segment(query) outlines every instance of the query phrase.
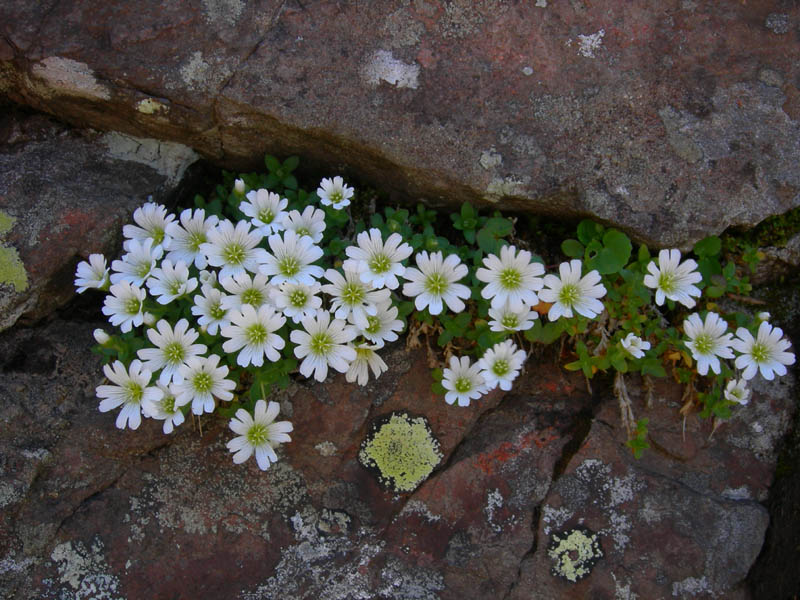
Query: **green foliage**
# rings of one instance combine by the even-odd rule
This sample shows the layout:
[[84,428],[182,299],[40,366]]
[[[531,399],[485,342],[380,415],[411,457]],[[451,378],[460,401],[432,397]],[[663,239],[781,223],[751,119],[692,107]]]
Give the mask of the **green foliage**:
[[649,420],[648,418],[642,418],[637,421],[635,430],[631,438],[625,443],[632,451],[636,459],[640,459],[644,451],[651,447],[647,441]]

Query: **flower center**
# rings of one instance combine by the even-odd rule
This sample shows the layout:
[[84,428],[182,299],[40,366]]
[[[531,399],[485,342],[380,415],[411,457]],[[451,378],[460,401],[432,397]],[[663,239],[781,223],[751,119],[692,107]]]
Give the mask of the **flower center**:
[[499,281],[503,288],[510,290],[518,288],[521,282],[521,275],[518,270],[511,268],[507,268],[500,272]]
[[448,280],[440,273],[432,273],[426,278],[424,286],[426,291],[430,294],[436,296],[441,296],[448,286]]
[[245,330],[245,335],[250,345],[259,345],[264,343],[267,338],[269,333],[265,327],[260,322],[252,325]]
[[343,288],[341,296],[343,301],[346,305],[353,306],[359,304],[364,301],[365,292],[362,286],[357,283],[347,283]]
[[258,214],[258,219],[265,224],[269,224],[273,221],[274,217],[274,213],[269,209],[263,209]]
[[125,301],[125,310],[126,314],[131,315],[137,315],[141,310],[142,303],[137,297],[132,297]]
[[286,277],[292,277],[298,273],[300,269],[300,264],[297,258],[291,256],[283,258],[279,263],[278,266],[280,273]]
[[330,200],[333,204],[337,204],[343,201],[343,192],[339,190],[335,190],[329,194],[329,198]]
[[373,257],[369,263],[370,270],[374,273],[381,274],[387,272],[391,268],[392,262],[388,256],[383,253],[379,253]]
[[140,278],[146,278],[150,272],[152,265],[151,261],[145,261],[138,264],[135,269],[136,276]]
[[501,319],[500,323],[504,328],[509,329],[516,329],[519,325],[519,320],[516,314],[512,313],[506,313]]
[[662,291],[666,293],[670,293],[674,291],[676,286],[676,278],[674,273],[668,272],[662,272],[659,276],[658,282],[658,286]]
[[502,377],[508,373],[510,369],[508,361],[501,359],[497,359],[494,363],[492,367],[492,372],[498,377]]
[[473,386],[472,382],[469,378],[465,377],[460,377],[455,380],[454,386],[455,390],[459,393],[465,393],[471,391]]
[[183,286],[183,282],[179,280],[174,280],[168,284],[168,290],[170,295],[177,296],[181,294],[183,290],[182,291]]
[[269,431],[268,426],[260,423],[255,423],[247,430],[246,438],[249,444],[254,447],[260,447],[269,441]]
[[295,231],[298,236],[307,236],[311,237],[311,233],[309,229],[305,227],[298,227]]
[[330,336],[323,331],[312,336],[309,343],[309,346],[312,353],[318,356],[326,356],[330,351],[333,345],[333,341]]
[[371,357],[374,353],[373,349],[363,347],[359,347],[355,349],[357,354],[357,361],[366,361],[368,362]]
[[255,288],[250,288],[241,293],[241,299],[243,304],[247,304],[251,305],[256,308],[260,307],[264,302],[264,295],[259,289]]
[[176,400],[175,396],[168,395],[163,398],[161,403],[162,409],[164,413],[171,415],[176,412],[175,401]]
[[194,232],[189,234],[187,246],[193,252],[199,252],[201,243],[202,244],[207,241],[205,233],[201,232]]
[[213,380],[210,374],[203,372],[199,372],[193,377],[192,382],[194,388],[197,392],[202,393],[208,393],[212,389],[213,385]]
[[306,304],[308,299],[308,295],[303,291],[299,289],[296,289],[289,294],[289,300],[292,307],[298,309],[303,308]]
[[375,316],[371,316],[367,315],[367,322],[368,324],[364,331],[369,334],[374,335],[380,332],[381,328],[381,321],[379,317]]
[[755,342],[752,347],[750,353],[754,361],[759,364],[770,362],[771,354],[769,347],[765,344],[759,342]]
[[223,249],[223,257],[228,264],[237,265],[241,264],[246,255],[245,249],[241,244],[235,243],[231,243]]
[[138,404],[141,402],[143,395],[143,390],[142,386],[135,382],[130,381],[125,385],[126,395],[126,399],[127,403],[132,404]]
[[570,307],[576,302],[580,296],[579,288],[576,284],[568,283],[569,284],[564,284],[558,294],[558,300],[563,306]]
[[179,342],[175,341],[168,344],[164,347],[163,354],[169,364],[176,364],[182,362],[185,355],[185,350],[183,345]]
[[227,311],[222,308],[220,300],[210,306],[209,311],[210,316],[215,320],[219,320],[225,317]]
[[702,333],[695,338],[694,343],[696,349],[699,354],[708,354],[713,353],[715,346],[715,342],[713,337],[708,334]]

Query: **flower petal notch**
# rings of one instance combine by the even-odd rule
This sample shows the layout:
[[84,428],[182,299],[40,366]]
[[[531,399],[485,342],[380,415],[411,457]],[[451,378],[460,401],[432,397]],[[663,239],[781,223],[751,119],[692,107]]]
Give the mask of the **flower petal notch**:
[[378,418],[372,423],[370,432],[362,443],[358,457],[360,464],[375,475],[380,484],[392,492],[407,493],[414,491],[419,485],[427,479],[443,458],[439,442],[432,432],[427,419],[401,411],[387,414]]
[[551,572],[554,576],[562,578],[569,582],[574,583],[588,576],[591,572],[594,566],[604,555],[598,534],[585,527],[578,527],[553,534],[546,554],[554,561]]

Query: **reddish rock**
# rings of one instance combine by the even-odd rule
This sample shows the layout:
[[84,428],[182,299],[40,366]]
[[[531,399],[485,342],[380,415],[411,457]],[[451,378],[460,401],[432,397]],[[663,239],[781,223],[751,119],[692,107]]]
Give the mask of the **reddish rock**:
[[592,216],[621,227],[650,244],[683,246],[730,225],[750,225],[799,205],[797,97],[799,8],[781,1],[704,3],[672,0],[655,4],[645,1],[567,2],[431,1],[348,5],[333,0],[236,2],[162,3],[48,4],[12,0],[0,7],[4,45],[0,51],[0,91],[13,101],[47,111],[84,126],[180,142],[227,166],[253,166],[265,152],[304,155],[317,165],[336,166],[409,197],[450,205],[466,200],[553,215]]

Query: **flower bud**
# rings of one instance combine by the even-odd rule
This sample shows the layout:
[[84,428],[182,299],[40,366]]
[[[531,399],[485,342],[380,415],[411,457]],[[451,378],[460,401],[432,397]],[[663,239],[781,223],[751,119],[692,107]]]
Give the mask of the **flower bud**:
[[93,331],[93,336],[97,343],[103,346],[110,342],[111,338],[102,328],[98,328]]
[[769,312],[763,311],[765,312],[759,312],[757,315],[757,319],[760,321],[767,321],[769,320],[771,316]]
[[148,326],[153,326],[156,322],[156,317],[152,313],[146,312],[143,316],[143,323]]
[[245,182],[241,179],[236,179],[235,182],[234,187],[234,191],[237,195],[241,196],[244,195],[245,191]]

